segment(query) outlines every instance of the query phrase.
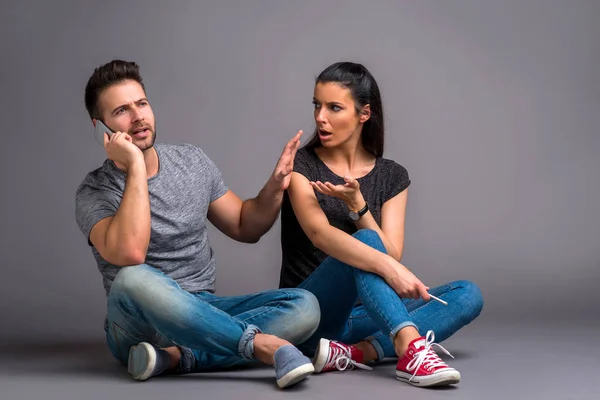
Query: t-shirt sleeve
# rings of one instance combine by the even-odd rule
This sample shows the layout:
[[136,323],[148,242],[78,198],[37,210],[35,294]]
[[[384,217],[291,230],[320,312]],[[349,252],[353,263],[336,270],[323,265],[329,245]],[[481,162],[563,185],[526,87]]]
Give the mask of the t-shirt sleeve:
[[118,194],[107,190],[100,190],[88,184],[82,184],[78,189],[76,193],[76,220],[79,227],[91,247],[92,244],[89,239],[90,233],[93,227],[102,219],[113,216],[117,212],[121,198]]
[[194,146],[200,157],[200,171],[207,176],[211,184],[210,203],[218,199],[224,195],[228,190],[228,188],[225,184],[221,172],[216,165],[204,151],[198,147]]
[[384,202],[385,202],[392,198],[403,191],[408,188],[411,182],[409,176],[408,172],[405,167],[395,162],[391,162],[391,164],[389,167],[390,172],[388,175],[388,182],[385,195]]
[[317,179],[314,175],[314,161],[309,153],[309,150],[304,148],[298,150],[294,159],[294,166],[293,171],[299,173],[305,177],[310,181],[313,181]]

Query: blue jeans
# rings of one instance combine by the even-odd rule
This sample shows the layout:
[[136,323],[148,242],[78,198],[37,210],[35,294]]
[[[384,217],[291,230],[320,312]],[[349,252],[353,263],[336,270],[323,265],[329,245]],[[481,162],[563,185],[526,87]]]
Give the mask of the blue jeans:
[[123,364],[127,364],[130,347],[144,340],[158,347],[178,346],[183,354],[177,372],[182,373],[205,371],[247,364],[254,362],[253,340],[256,333],[260,332],[275,335],[294,344],[302,343],[316,331],[320,318],[319,306],[315,296],[301,289],[287,289],[273,290],[242,296],[220,297],[208,292],[190,293],[180,288],[175,281],[160,271],[146,264],[121,268],[113,282],[107,300],[107,316],[105,326],[108,345],[113,356]]
[[[429,301],[400,298],[384,279],[378,275],[355,268],[329,256],[309,277],[298,286],[313,293],[320,302],[321,320],[317,331],[299,347],[306,354],[313,354],[321,337],[352,344],[365,340],[369,341],[375,349],[379,360],[383,358],[396,356],[392,339],[399,330],[408,326],[413,326],[424,336],[429,329],[434,331],[437,342],[441,342],[475,319],[482,312],[483,300],[480,290],[475,284],[468,281],[457,281],[430,289],[430,293],[448,302],[448,307],[434,300]],[[387,252],[378,234],[372,230],[365,229],[357,231],[353,236],[362,242],[382,252]],[[362,304],[356,307],[358,298]]]

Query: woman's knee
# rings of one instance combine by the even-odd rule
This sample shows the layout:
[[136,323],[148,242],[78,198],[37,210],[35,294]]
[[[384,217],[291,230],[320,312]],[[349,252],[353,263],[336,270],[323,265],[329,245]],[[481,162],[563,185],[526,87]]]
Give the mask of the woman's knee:
[[382,252],[386,253],[385,247],[379,235],[375,230],[369,229],[360,229],[351,236],[355,237],[358,240]]
[[479,316],[484,306],[484,301],[481,290],[478,285],[471,281],[465,280],[461,280],[452,283],[452,285],[455,289],[459,289],[463,292],[463,296],[461,296],[462,308],[469,320],[473,320]]

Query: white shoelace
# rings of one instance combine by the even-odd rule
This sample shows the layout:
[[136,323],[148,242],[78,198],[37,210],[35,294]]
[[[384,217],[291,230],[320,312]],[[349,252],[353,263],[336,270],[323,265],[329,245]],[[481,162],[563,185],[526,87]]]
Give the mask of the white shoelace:
[[436,346],[443,350],[446,354],[453,358],[454,358],[444,347],[434,342],[434,331],[428,331],[425,340],[423,347],[414,354],[412,360],[407,365],[407,371],[415,370],[409,381],[411,381],[416,375],[421,365],[423,365],[426,369],[431,370],[437,367],[450,367],[445,363],[441,359],[431,347]]
[[338,345],[338,342],[334,341],[331,341],[330,348],[331,354],[330,352],[329,359],[330,361],[326,364],[325,368],[328,368],[332,366],[341,371],[348,369],[353,369],[356,367],[362,369],[368,370],[372,370],[372,368],[364,364],[355,361],[352,358],[350,349],[348,349],[342,345]]

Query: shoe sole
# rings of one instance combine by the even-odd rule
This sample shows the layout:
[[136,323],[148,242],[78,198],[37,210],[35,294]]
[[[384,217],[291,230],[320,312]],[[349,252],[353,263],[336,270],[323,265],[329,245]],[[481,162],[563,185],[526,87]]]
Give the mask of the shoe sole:
[[281,378],[277,380],[277,385],[282,389],[293,385],[299,382],[315,372],[313,364],[309,363],[300,366],[289,372]]
[[[137,345],[131,346],[128,359],[128,373],[136,380],[143,381],[149,379],[155,366],[157,356],[154,348],[148,343],[142,342]],[[141,372],[139,367],[141,363],[144,367]]]
[[454,369],[450,371],[443,371],[427,376],[415,376],[413,379],[411,374],[399,371],[396,371],[396,379],[400,381],[405,382],[414,386],[421,387],[444,386],[459,383],[461,378],[460,373]]
[[325,354],[322,354],[321,349],[329,349],[330,343],[329,339],[321,338],[319,344],[315,353],[314,361],[314,365],[315,373],[320,373],[326,364],[328,357],[328,352],[325,352]]

